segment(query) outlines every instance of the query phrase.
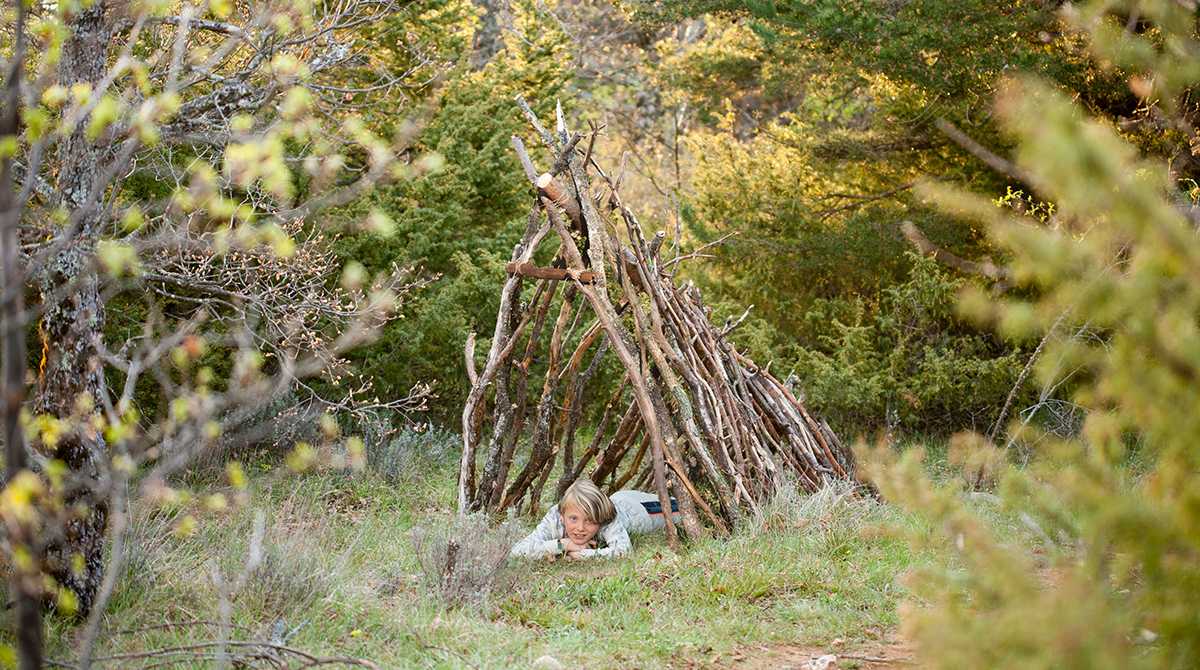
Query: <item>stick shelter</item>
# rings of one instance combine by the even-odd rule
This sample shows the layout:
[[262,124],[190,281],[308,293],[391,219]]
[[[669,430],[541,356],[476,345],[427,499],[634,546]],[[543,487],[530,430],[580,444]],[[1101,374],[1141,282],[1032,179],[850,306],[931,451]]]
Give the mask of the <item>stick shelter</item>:
[[[854,459],[825,421],[813,416],[790,388],[736,349],[727,336],[747,316],[715,327],[697,287],[674,276],[681,262],[701,255],[680,253],[677,236],[668,260],[662,231],[647,239],[636,216],[619,195],[624,168],[609,176],[591,155],[599,128],[586,135],[568,131],[559,105],[554,132],[546,129],[522,98],[517,103],[554,161],[548,172],[538,172],[520,137],[511,140],[535,194],[523,237],[511,255],[490,347],[482,369],[477,368],[473,333],[464,352],[472,386],[462,412],[463,449],[458,488],[459,512],[482,510],[495,515],[526,503],[535,511],[555,470],[558,496],[577,478],[585,475],[610,492],[633,486],[656,492],[666,510],[671,496],[678,500],[684,534],[695,539],[711,529],[726,535],[746,512],[755,512],[788,475],[811,492],[830,480],[854,480]],[[624,376],[607,397],[593,429],[581,430],[586,402],[596,404],[597,373],[611,353]],[[543,242],[558,244],[548,267],[533,260]],[[677,548],[679,531],[668,515],[667,542]],[[532,298],[521,302],[526,283],[532,283]]]

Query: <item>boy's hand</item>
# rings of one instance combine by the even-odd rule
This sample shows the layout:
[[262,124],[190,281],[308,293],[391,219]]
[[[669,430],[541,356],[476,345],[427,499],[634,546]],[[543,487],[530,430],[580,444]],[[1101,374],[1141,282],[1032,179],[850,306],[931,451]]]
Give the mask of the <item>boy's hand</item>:
[[576,544],[570,540],[566,540],[563,544],[563,553],[570,558],[583,558],[577,553],[589,547],[585,544]]

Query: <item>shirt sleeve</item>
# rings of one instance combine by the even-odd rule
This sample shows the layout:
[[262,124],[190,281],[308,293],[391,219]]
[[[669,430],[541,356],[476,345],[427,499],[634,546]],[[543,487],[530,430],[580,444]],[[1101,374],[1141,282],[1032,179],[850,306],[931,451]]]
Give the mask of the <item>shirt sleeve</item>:
[[578,552],[579,556],[583,558],[616,558],[629,553],[631,549],[631,543],[625,525],[619,520],[615,520],[604,529],[603,533],[607,546],[601,549],[585,549]]
[[552,507],[535,529],[530,534],[513,546],[509,555],[513,557],[540,558],[559,553],[559,543],[558,514],[557,507]]

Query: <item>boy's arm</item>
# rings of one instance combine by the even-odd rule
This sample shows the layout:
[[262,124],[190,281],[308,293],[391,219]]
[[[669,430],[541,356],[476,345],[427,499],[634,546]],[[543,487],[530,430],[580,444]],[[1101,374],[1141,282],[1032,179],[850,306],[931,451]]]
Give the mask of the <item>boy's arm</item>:
[[614,558],[625,555],[631,551],[631,544],[628,533],[623,523],[615,519],[604,531],[604,536],[607,546],[601,549],[584,549],[575,553],[581,558]]
[[515,545],[510,551],[510,556],[519,557],[540,558],[561,553],[561,548],[557,519],[557,507],[553,507],[547,513],[534,531]]

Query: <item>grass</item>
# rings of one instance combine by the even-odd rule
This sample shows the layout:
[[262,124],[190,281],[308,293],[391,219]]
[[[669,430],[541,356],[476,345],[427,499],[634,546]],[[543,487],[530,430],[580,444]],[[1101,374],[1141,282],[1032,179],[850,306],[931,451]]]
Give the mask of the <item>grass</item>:
[[[153,649],[217,637],[215,628],[205,625],[163,629],[164,622],[216,621],[220,596],[212,576],[215,569],[230,580],[244,563],[257,510],[265,514],[264,559],[231,600],[235,637],[264,639],[282,633],[288,645],[321,655],[347,655],[371,659],[382,667],[493,668],[525,667],[547,653],[569,667],[674,667],[726,657],[742,645],[782,642],[818,645],[840,638],[850,643],[882,638],[896,626],[896,606],[903,593],[900,577],[908,568],[928,562],[932,556],[914,553],[903,539],[881,531],[884,526],[926,532],[917,521],[893,508],[830,489],[815,496],[780,495],[762,515],[730,539],[698,541],[676,556],[659,536],[635,538],[635,551],[625,560],[577,563],[514,563],[507,569],[507,583],[481,607],[447,608],[426,588],[410,537],[415,525],[443,523],[454,506],[454,467],[446,460],[418,464],[406,477],[359,474],[259,475],[252,480],[251,503],[206,519],[189,538],[172,535],[172,516],[136,509],[129,563],[103,621],[101,655]],[[60,619],[51,619],[48,643],[51,658],[70,659],[74,629]]]

